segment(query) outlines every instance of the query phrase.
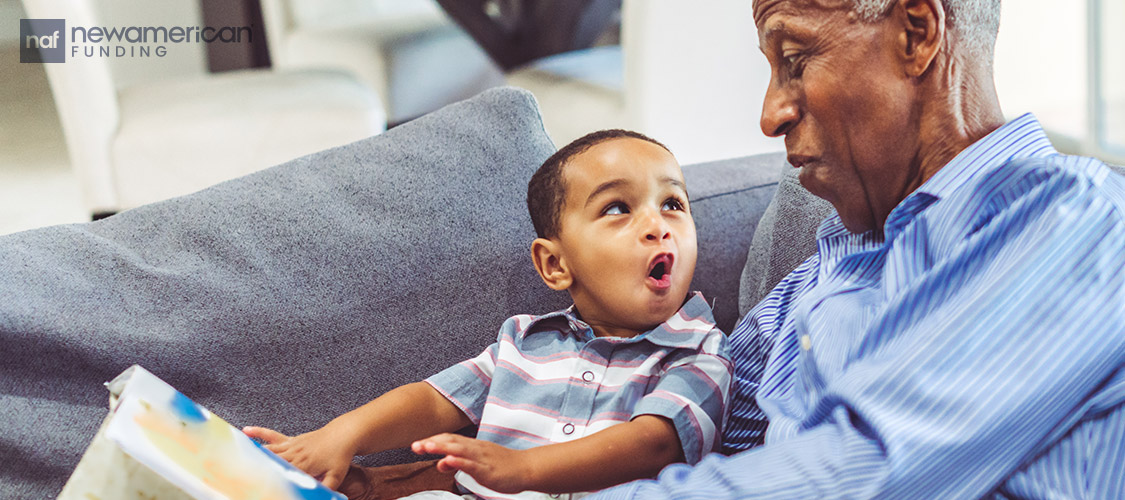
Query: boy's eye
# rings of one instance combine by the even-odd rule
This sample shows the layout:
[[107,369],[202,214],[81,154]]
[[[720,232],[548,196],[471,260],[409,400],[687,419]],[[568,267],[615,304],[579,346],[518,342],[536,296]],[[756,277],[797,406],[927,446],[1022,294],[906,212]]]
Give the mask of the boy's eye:
[[675,211],[680,211],[684,210],[684,205],[680,200],[673,198],[669,198],[662,206],[662,210]]
[[620,215],[628,213],[628,209],[624,204],[619,202],[615,202],[610,204],[603,210],[602,215]]

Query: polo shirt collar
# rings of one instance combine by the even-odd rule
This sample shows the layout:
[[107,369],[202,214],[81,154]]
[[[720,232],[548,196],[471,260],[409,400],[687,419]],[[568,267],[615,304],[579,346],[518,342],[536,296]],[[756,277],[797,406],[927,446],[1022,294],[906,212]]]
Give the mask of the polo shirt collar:
[[700,292],[693,292],[690,298],[673,316],[653,329],[636,337],[663,346],[673,348],[698,349],[710,331],[716,327],[711,308]]
[[[692,292],[689,298],[673,316],[653,329],[630,339],[612,338],[612,341],[625,343],[632,342],[647,341],[657,345],[673,348],[697,349],[715,325],[711,307],[700,292]],[[569,329],[570,333],[581,336],[586,335],[592,336],[592,328],[578,316],[574,305],[566,309],[535,317],[524,331],[531,332],[535,330],[534,325],[550,319],[562,320]]]

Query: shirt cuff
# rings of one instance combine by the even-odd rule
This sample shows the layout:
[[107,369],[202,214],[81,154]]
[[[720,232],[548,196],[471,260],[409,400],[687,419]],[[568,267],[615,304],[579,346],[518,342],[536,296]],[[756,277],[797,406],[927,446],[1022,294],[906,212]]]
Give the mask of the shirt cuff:
[[482,381],[461,363],[450,367],[424,380],[428,384],[436,390],[464,413],[474,425],[479,425],[481,416],[476,408],[482,408],[487,392],[481,389]]
[[641,488],[644,483],[649,481],[640,480],[627,483],[595,492],[589,496],[585,497],[588,500],[604,500],[640,498],[639,494]]

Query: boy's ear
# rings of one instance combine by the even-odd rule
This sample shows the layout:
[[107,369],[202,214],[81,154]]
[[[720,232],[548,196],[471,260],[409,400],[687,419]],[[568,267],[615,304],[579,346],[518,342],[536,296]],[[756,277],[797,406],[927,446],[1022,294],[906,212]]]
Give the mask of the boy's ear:
[[566,290],[571,286],[573,279],[566,265],[557,242],[553,240],[542,238],[538,238],[531,243],[531,254],[534,265],[541,278],[547,286],[554,290]]

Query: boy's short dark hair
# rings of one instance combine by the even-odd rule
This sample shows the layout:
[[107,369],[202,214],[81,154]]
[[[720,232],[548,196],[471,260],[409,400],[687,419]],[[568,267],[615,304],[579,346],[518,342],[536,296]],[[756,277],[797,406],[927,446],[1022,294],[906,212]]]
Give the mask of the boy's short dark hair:
[[541,238],[550,238],[558,235],[560,228],[560,220],[562,208],[565,201],[566,191],[562,174],[564,165],[572,158],[598,144],[612,139],[623,138],[634,138],[650,142],[668,150],[665,145],[641,133],[620,129],[608,129],[589,133],[565,145],[547,159],[533,175],[528,185],[527,204],[537,236]]

